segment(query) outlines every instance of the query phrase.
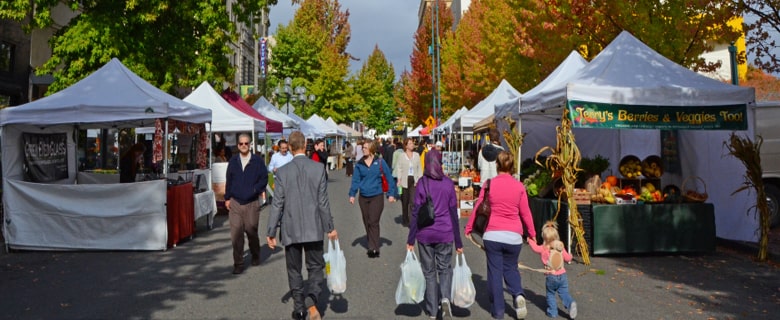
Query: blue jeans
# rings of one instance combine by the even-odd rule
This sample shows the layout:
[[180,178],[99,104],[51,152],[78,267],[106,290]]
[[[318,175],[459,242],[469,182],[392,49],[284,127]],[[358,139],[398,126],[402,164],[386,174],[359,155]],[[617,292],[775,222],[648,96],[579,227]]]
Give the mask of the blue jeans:
[[487,258],[487,283],[492,307],[491,314],[494,319],[503,319],[505,308],[505,304],[502,281],[506,284],[514,300],[519,295],[524,295],[520,274],[518,270],[517,263],[522,246],[520,243],[516,245],[499,242],[483,240]]
[[558,313],[558,308],[557,304],[556,293],[561,297],[563,303],[567,310],[570,310],[571,304],[574,301],[571,296],[568,289],[568,283],[567,274],[565,273],[559,275],[546,275],[546,291],[547,307],[546,314],[550,317],[557,317]]
[[423,308],[427,315],[436,316],[441,299],[445,298],[451,301],[451,294],[453,271],[451,261],[452,261],[453,243],[436,243],[428,244],[418,243],[420,264],[426,281],[425,296]]

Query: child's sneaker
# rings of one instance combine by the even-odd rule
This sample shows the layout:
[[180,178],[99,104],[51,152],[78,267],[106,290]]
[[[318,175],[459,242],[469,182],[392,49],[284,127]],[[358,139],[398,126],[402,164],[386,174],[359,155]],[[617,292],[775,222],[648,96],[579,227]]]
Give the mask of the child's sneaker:
[[526,302],[525,298],[521,295],[518,295],[515,299],[515,307],[516,315],[518,319],[523,319],[526,317],[527,313]]
[[570,306],[569,311],[569,315],[571,319],[575,319],[577,315],[577,303],[573,301]]

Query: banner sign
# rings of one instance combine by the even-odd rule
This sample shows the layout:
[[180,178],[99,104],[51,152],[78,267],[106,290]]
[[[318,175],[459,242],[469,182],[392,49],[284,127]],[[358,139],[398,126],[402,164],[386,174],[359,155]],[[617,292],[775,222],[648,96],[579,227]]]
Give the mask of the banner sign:
[[267,67],[266,66],[267,44],[267,39],[264,37],[260,39],[260,68],[261,78],[266,78],[266,71]]
[[60,180],[68,178],[68,170],[67,133],[43,134],[23,133],[24,168],[25,180],[33,182],[48,182]]
[[676,129],[695,130],[747,130],[747,122],[746,105],[733,105],[706,107],[652,106],[609,104],[574,101],[568,101],[569,116],[572,121],[574,127],[589,128],[638,129],[653,129],[672,130]]

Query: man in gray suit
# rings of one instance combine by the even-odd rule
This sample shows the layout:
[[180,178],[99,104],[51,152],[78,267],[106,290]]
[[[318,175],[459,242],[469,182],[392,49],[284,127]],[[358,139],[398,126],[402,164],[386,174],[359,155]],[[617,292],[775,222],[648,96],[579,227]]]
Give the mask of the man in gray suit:
[[[275,192],[268,224],[267,241],[272,251],[278,243],[276,237],[281,227],[281,240],[285,250],[288,281],[294,304],[293,319],[306,319],[307,310],[309,319],[322,319],[316,306],[324,279],[325,262],[323,257],[324,235],[333,240],[337,239],[337,232],[334,227],[329,205],[325,168],[322,164],[312,161],[306,157],[306,139],[300,131],[295,131],[289,135],[289,143],[294,156],[292,161],[277,170],[275,178]],[[302,256],[305,253],[309,282],[305,292],[303,278],[301,273],[302,265]]]

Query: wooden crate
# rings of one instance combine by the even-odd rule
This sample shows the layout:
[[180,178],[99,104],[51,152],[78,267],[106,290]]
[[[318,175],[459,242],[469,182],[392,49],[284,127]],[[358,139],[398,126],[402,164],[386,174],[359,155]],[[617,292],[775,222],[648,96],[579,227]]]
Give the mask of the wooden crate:
[[591,204],[591,193],[586,190],[582,189],[575,189],[574,191],[573,198],[576,204],[579,205],[587,205]]

